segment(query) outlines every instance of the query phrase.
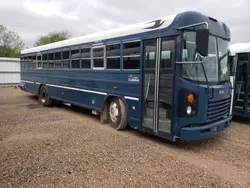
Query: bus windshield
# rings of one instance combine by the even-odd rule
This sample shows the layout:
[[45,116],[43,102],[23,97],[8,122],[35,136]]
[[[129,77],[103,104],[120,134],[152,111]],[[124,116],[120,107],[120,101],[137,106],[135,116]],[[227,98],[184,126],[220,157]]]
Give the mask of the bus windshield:
[[[184,42],[183,46],[182,61],[203,61],[206,76],[208,80],[208,84],[217,84],[230,81],[230,74],[228,62],[228,57],[229,41],[224,40],[220,38],[210,35],[209,37],[208,56],[206,57],[201,56],[196,50],[196,33],[192,31],[187,31],[189,32],[184,32],[183,37],[183,42]],[[182,64],[182,70],[181,74],[184,79],[191,81],[202,83],[206,83],[206,79],[202,68],[202,64]]]

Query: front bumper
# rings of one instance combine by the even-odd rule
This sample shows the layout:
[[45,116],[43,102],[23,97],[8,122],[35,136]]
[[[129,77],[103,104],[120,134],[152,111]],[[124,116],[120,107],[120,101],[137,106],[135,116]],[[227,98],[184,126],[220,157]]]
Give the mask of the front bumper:
[[180,135],[180,139],[184,141],[194,141],[203,139],[208,138],[219,132],[223,131],[227,129],[232,126],[231,125],[232,118],[231,116],[227,118],[220,121],[208,124],[203,126],[189,127],[185,127],[181,129]]

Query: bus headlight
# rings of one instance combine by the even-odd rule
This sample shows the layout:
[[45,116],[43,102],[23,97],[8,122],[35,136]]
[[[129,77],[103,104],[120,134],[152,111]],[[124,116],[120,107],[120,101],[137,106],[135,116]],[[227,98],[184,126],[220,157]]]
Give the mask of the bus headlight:
[[179,99],[178,104],[179,102],[178,112],[178,116],[182,118],[190,118],[196,115],[197,115],[198,105],[198,100],[199,98],[197,93],[193,91],[187,89],[181,88],[179,91]]
[[192,107],[190,106],[188,106],[186,110],[186,111],[189,116],[192,112]]

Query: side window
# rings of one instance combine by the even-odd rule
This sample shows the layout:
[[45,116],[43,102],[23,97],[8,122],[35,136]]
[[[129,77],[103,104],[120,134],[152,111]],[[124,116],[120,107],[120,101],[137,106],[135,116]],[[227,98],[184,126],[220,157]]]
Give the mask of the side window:
[[27,69],[29,68],[30,56],[26,56],[25,61],[24,68]]
[[62,67],[61,65],[62,63],[61,64],[62,60],[61,62],[62,56],[62,55],[61,51],[55,51],[55,68],[61,68]]
[[80,66],[84,69],[90,69],[91,67],[91,57],[90,48],[82,48],[81,51],[81,65],[83,66]]
[[79,70],[80,66],[80,50],[78,49],[72,49],[71,52],[71,62],[72,68],[78,68]]
[[49,68],[48,58],[48,54],[46,53],[42,54],[42,56],[43,68]]
[[70,53],[69,49],[64,49],[62,53],[63,64],[63,68],[70,68]]
[[140,67],[140,41],[136,42],[124,43],[123,45],[123,69],[139,69]]
[[20,60],[20,65],[22,71],[24,68],[25,56],[22,56]]
[[53,69],[54,67],[54,53],[53,52],[49,52],[48,55],[48,59],[49,67],[47,67]]
[[33,57],[31,56],[32,55],[28,56],[26,67],[26,69],[30,69],[32,61],[33,61]]
[[37,54],[36,59],[36,63],[32,64],[35,66],[37,67],[35,68],[39,68],[37,69],[42,68],[42,58],[41,54]]
[[36,61],[37,63],[36,56],[37,55],[33,55],[32,57],[32,61],[30,63],[30,69],[37,68]]
[[99,47],[95,48],[91,48],[93,49],[93,69],[104,69],[104,47]]
[[114,44],[112,45],[107,45],[106,48],[106,55],[107,69],[120,69],[120,44]]
[[27,61],[28,57],[26,56],[24,56],[23,65],[23,69],[26,69]]

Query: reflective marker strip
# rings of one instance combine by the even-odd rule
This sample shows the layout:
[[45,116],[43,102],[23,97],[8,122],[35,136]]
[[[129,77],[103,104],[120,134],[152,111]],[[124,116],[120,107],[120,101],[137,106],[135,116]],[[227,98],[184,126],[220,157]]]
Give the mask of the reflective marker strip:
[[[90,93],[98,94],[103,95],[107,95],[107,93],[103,92],[101,92],[90,90],[83,89],[70,87],[57,85],[49,84],[45,84],[48,86],[60,88],[72,90],[85,92]],[[123,98],[131,100],[139,101],[139,98],[126,96]],[[41,84],[38,82],[34,82],[25,80],[21,80],[21,82],[30,83]]]
[[35,83],[31,81],[21,80],[21,82],[30,83]]
[[126,96],[123,98],[131,100],[139,101],[139,98]]
[[39,85],[41,84],[38,82],[34,82]]
[[103,95],[107,95],[107,93],[95,91],[82,89],[79,89],[79,91],[87,92],[92,93]]
[[72,90],[85,92],[98,94],[103,95],[107,95],[107,93],[101,92],[90,90],[83,89],[77,88],[68,87],[64,86],[55,85],[49,84],[45,84],[48,86],[60,88]]

